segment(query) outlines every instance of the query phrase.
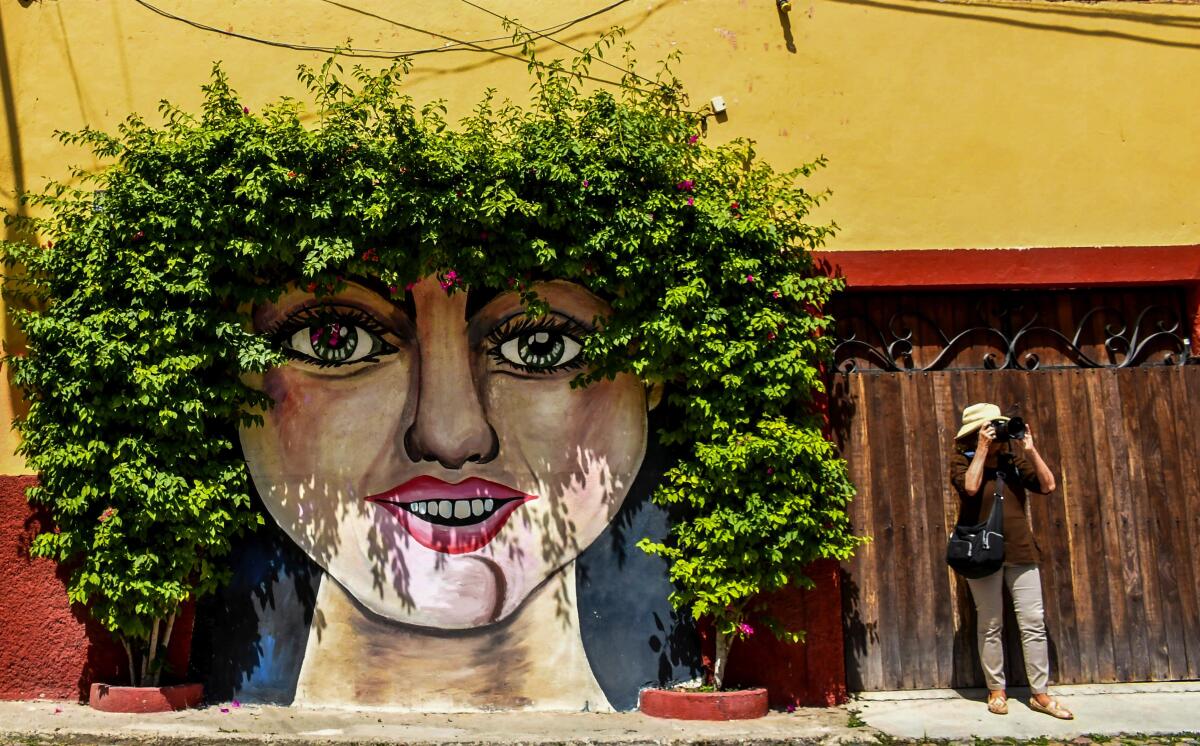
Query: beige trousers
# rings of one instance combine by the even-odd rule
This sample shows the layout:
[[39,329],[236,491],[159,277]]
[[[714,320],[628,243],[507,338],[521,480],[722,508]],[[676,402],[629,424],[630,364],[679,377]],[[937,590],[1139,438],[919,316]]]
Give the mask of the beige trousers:
[[1039,569],[1036,564],[1004,565],[1001,570],[987,577],[967,580],[975,604],[977,616],[978,650],[988,690],[1005,690],[1003,636],[1003,584],[1007,585],[1013,600],[1020,631],[1027,676],[1033,694],[1046,693],[1048,686],[1049,663]]

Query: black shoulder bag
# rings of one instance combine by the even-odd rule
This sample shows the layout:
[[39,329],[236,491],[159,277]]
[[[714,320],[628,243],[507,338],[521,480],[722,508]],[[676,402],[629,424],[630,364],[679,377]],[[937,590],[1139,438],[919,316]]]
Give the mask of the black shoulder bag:
[[967,578],[974,579],[990,575],[1003,567],[1005,555],[1003,529],[1003,498],[1004,470],[1002,465],[996,470],[994,502],[986,522],[971,526],[956,525],[950,534],[947,547],[946,561],[955,572]]

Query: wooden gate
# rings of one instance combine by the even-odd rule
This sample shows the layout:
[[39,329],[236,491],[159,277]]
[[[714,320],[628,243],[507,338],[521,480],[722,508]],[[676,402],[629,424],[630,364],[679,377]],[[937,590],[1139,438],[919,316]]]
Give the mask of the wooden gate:
[[[1138,333],[1109,319],[1092,334],[1093,315],[1077,335],[1069,325],[1060,340],[1044,328],[1012,320],[1007,331],[981,326],[964,338],[917,329],[911,321],[896,329],[896,307],[922,303],[921,325],[930,327],[939,306],[961,315],[965,299],[942,296],[843,299],[840,309],[847,319],[893,314],[887,331],[867,354],[859,326],[842,337],[861,340],[857,350],[841,351],[841,370],[831,383],[834,430],[859,492],[851,508],[854,527],[874,540],[842,567],[848,686],[854,691],[983,686],[975,649],[975,618],[967,586],[944,566],[945,537],[957,514],[959,500],[947,483],[949,449],[963,406],[980,401],[1019,406],[1060,485],[1052,496],[1032,498],[1031,516],[1043,554],[1042,571],[1053,683],[1070,683],[1200,679],[1200,451],[1195,420],[1200,410],[1200,365],[1179,365],[1187,347],[1168,321],[1152,326],[1161,344],[1138,347]],[[1026,682],[1016,627],[1010,615],[1006,624],[1008,681],[1015,686]],[[1097,299],[1075,293],[1037,299],[1042,309],[1094,305]],[[967,369],[973,358],[1008,369]],[[1135,305],[1147,300],[1127,291],[1118,300]],[[1056,362],[1054,368],[1023,369],[1030,363]],[[888,347],[891,334],[907,343]],[[1018,297],[1030,315],[1031,297]],[[1115,331],[1129,343],[1112,342]]]

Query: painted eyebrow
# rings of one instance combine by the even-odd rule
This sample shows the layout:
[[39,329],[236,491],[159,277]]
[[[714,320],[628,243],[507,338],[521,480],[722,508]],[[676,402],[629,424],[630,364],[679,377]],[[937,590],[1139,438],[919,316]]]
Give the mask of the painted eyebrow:
[[416,311],[411,292],[405,291],[402,298],[393,295],[389,286],[383,283],[380,279],[358,275],[349,275],[347,279],[374,293],[384,300],[394,305],[402,308],[409,323],[415,327],[416,319]]
[[484,308],[494,299],[505,291],[495,288],[468,288],[467,303],[465,314],[468,320],[474,318],[476,314]]

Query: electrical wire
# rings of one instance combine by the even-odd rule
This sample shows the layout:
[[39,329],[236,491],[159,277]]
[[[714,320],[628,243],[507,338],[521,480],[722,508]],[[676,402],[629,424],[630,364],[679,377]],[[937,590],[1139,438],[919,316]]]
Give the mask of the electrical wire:
[[[501,37],[475,41],[463,40],[415,26],[332,0],[321,0],[322,2],[408,30],[444,39],[448,44],[435,48],[401,51],[355,48],[343,48],[285,42],[253,36],[219,28],[171,13],[144,0],[132,1],[161,16],[198,29],[255,43],[298,51],[312,51],[355,58],[394,59],[424,54],[452,51],[468,51],[488,53],[544,68],[549,64],[502,51],[521,45],[520,41],[495,47],[482,46],[487,42],[505,38]],[[615,0],[610,4],[577,18],[540,30],[527,29],[527,31],[573,49],[573,47],[549,36],[584,21],[610,11],[631,0]],[[648,90],[620,81],[616,81],[570,70],[562,71],[575,78],[646,93]],[[662,84],[634,73],[635,77],[647,81],[655,87],[662,87]],[[628,71],[605,62],[623,73]],[[701,111],[696,112],[683,110],[687,113],[705,114]],[[479,6],[475,6],[486,12],[492,13]]]
[[[534,30],[513,19],[484,7],[470,0],[459,0],[464,4],[479,10],[506,23],[511,24],[531,34],[537,38],[543,38],[568,49],[580,55],[585,54],[583,50],[553,37],[550,32]],[[653,86],[659,85],[659,83],[637,73],[632,70],[628,70],[599,57],[595,57],[598,61],[607,66],[624,74],[628,74],[640,80]],[[557,30],[551,33],[559,33]]]
[[[322,2],[408,30],[431,35],[458,44],[464,45],[475,51],[491,53],[498,56],[545,68],[550,65],[520,55],[507,53],[496,48],[485,47],[473,42],[459,40],[441,33],[419,28],[398,20],[388,18],[373,12],[350,6],[336,0],[321,0]],[[628,84],[622,81],[615,81],[572,70],[563,70],[562,72],[578,79],[583,79],[618,87],[645,92],[645,90]]]
[[[236,32],[220,28],[178,15],[151,4],[148,0],[132,0],[137,4],[158,15],[190,26],[199,30],[239,39],[249,42],[298,51],[312,51],[358,58],[390,59],[459,51],[481,51],[510,49],[519,46],[519,43],[510,43],[492,47],[477,47],[493,42],[507,40],[509,36],[499,36],[469,41],[456,40],[440,47],[398,50],[335,47],[285,42]],[[534,32],[538,34],[555,34],[610,11],[631,0],[616,0],[609,4],[589,13]],[[416,29],[422,33],[432,33],[421,29]]]

